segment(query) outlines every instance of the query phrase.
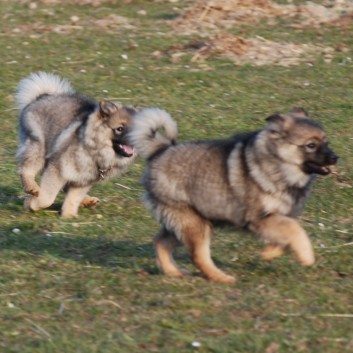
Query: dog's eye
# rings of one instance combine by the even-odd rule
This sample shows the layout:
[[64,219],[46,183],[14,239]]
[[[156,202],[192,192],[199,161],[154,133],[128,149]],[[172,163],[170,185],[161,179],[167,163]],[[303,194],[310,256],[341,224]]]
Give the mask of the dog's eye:
[[124,131],[124,127],[122,126],[120,126],[114,129],[115,134],[116,133],[122,133]]
[[306,145],[307,148],[312,150],[316,149],[317,145],[314,143],[310,143]]

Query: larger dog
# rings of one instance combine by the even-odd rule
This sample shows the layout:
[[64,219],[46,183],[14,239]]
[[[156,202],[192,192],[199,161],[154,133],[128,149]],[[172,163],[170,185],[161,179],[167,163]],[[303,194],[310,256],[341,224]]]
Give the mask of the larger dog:
[[[53,203],[60,189],[64,188],[67,194],[62,209],[62,217],[77,217],[79,205],[88,206],[94,205],[100,200],[86,195],[90,188],[97,182],[125,172],[135,159],[137,152],[127,143],[126,138],[135,109],[109,101],[103,101],[98,103],[87,97],[75,92],[68,81],[56,75],[42,72],[32,74],[21,81],[18,87],[16,97],[17,105],[20,109],[19,128],[19,135],[20,141],[17,156],[19,173],[25,192],[31,195],[25,202],[26,207],[34,211],[48,207]],[[42,171],[40,186],[36,183],[35,176]]]
[[146,204],[161,224],[161,228],[154,240],[159,266],[166,274],[179,276],[185,273],[174,264],[172,253],[174,248],[181,243],[189,249],[193,262],[208,279],[219,282],[230,283],[234,281],[234,277],[228,275],[215,266],[210,255],[211,229],[211,221],[227,221],[241,227],[246,227],[259,235],[267,244],[262,255],[266,259],[272,259],[282,254],[286,248],[291,248],[298,259],[304,265],[312,265],[314,261],[314,253],[308,236],[295,218],[302,210],[315,174],[326,175],[330,173],[329,166],[335,164],[338,157],[328,146],[328,140],[322,127],[308,117],[304,110],[298,109],[286,115],[280,114],[273,115],[267,118],[268,124],[260,131],[237,135],[227,140],[199,142],[189,142],[176,144],[177,130],[175,121],[164,111],[157,108],[143,109],[135,118],[130,135],[131,141],[141,155],[147,158],[148,163],[143,180],[146,191]]

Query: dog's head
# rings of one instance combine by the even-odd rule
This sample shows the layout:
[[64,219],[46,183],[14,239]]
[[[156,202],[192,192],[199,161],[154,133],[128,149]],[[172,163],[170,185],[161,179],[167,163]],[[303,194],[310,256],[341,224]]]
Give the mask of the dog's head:
[[276,114],[271,116],[266,119],[269,123],[266,130],[270,137],[271,144],[274,146],[272,150],[283,162],[298,165],[305,174],[314,174],[327,175],[331,173],[330,166],[335,165],[339,157],[328,147],[328,140],[324,131],[320,124],[310,119],[305,111],[301,108],[297,108],[288,114]]
[[112,142],[114,150],[119,156],[126,157],[131,157],[135,155],[135,151],[133,147],[128,144],[127,135],[131,126],[132,121],[132,117],[138,110],[134,108],[129,106],[124,106],[120,103],[104,100],[99,103],[99,113],[100,117],[104,120],[105,124],[111,129],[112,133]]

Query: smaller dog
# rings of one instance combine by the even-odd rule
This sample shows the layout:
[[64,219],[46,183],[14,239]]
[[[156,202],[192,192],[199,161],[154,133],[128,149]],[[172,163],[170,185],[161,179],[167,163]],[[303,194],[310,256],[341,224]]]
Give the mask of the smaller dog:
[[329,166],[335,164],[338,157],[328,146],[328,142],[325,132],[319,124],[309,118],[304,110],[297,109],[288,114],[276,114],[267,118],[267,124],[262,130],[233,136],[227,140],[191,142],[176,144],[177,128],[175,121],[163,110],[156,108],[146,108],[135,116],[130,135],[130,141],[148,162],[143,181],[146,191],[146,205],[161,224],[161,228],[154,241],[159,266],[166,274],[179,276],[185,273],[176,266],[172,255],[174,248],[182,243],[189,249],[193,262],[208,279],[218,282],[233,283],[235,278],[224,273],[213,263],[210,252],[211,232],[211,222],[216,221],[230,222],[239,227],[246,227],[259,235],[267,244],[262,254],[263,258],[270,260],[283,254],[286,248],[290,248],[303,265],[312,265],[314,261],[314,253],[308,236],[295,218],[303,209],[315,174],[326,175],[330,173]]
[[[86,194],[96,182],[116,176],[126,171],[133,162],[137,154],[133,147],[128,144],[126,138],[133,116],[137,111],[133,108],[109,101],[102,101],[98,103],[87,97],[75,92],[68,81],[53,74],[40,72],[32,74],[20,82],[17,91],[16,98],[17,106],[21,110],[19,120],[19,146],[17,156],[19,173],[23,185],[24,191],[32,196],[26,199],[25,206],[31,210],[36,211],[48,207],[53,204],[59,191],[64,188],[66,195],[61,214],[64,217],[77,217],[79,205],[87,207],[95,206],[99,200]],[[36,183],[35,176],[42,171],[40,186]]]

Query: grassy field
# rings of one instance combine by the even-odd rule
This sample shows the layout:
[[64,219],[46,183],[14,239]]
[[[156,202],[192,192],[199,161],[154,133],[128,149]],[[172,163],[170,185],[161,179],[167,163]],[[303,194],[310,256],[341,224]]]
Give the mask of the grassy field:
[[[278,25],[269,25],[264,21],[254,24],[235,25],[230,31],[245,37],[261,36],[271,40],[318,44],[335,48],[329,63],[320,54],[308,62],[293,66],[237,66],[229,59],[215,55],[205,62],[192,61],[192,52],[174,60],[169,50],[198,39],[198,34],[180,35],[171,30],[170,23],[190,1],[130,1],[102,2],[98,7],[72,0],[59,3],[19,1],[0,1],[0,112],[0,211],[0,351],[6,353],[84,353],[181,352],[224,353],[353,352],[353,210],[352,195],[353,173],[353,26],[339,27],[327,26],[296,28],[288,26],[290,20],[283,17]],[[230,228],[216,228],[212,248],[214,260],[225,272],[237,274],[237,283],[228,286],[208,282],[199,275],[182,249],[177,253],[178,262],[193,272],[193,276],[174,278],[165,277],[157,270],[151,239],[159,227],[142,205],[140,178],[145,163],[140,158],[125,176],[94,186],[92,193],[103,201],[95,210],[82,209],[79,218],[73,220],[61,219],[58,214],[62,200],[62,194],[52,208],[33,214],[23,209],[23,192],[16,172],[17,124],[18,111],[14,108],[13,93],[20,79],[37,70],[54,72],[68,78],[76,89],[97,99],[112,98],[130,104],[164,107],[178,121],[180,140],[227,137],[235,131],[261,128],[265,117],[277,111],[285,112],[294,106],[302,106],[323,123],[330,137],[331,145],[340,157],[337,175],[318,178],[302,219],[315,247],[317,262],[312,268],[302,268],[290,254],[269,264],[259,259],[260,242],[250,233]],[[112,14],[122,16],[118,25],[99,21]]]

